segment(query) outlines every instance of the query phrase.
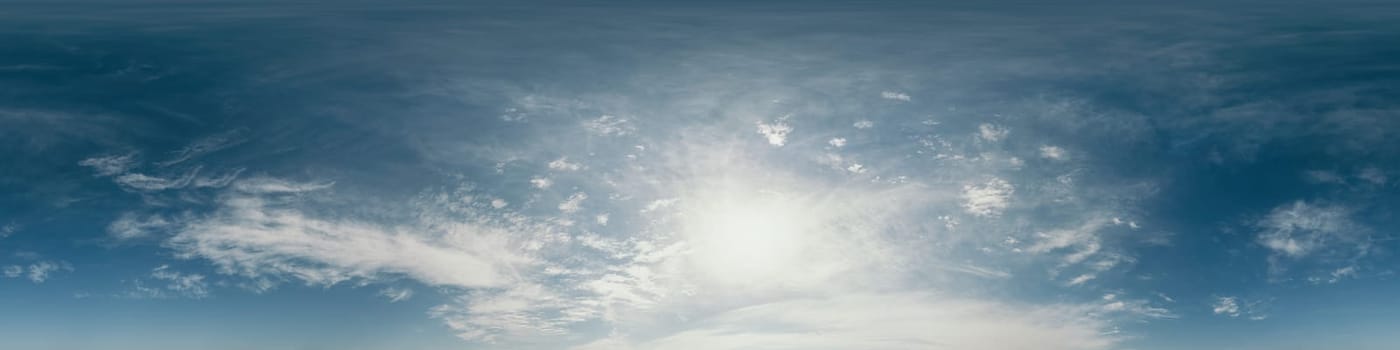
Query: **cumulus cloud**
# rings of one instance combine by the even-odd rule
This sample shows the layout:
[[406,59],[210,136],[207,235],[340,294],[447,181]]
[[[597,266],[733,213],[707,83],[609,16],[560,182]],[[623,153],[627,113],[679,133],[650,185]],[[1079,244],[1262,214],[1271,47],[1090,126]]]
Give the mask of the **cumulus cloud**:
[[1015,188],[1007,181],[998,178],[994,178],[984,183],[964,185],[962,193],[963,207],[965,211],[976,216],[985,217],[992,217],[999,216],[1009,205]]
[[567,157],[562,157],[548,163],[548,168],[552,170],[561,171],[577,171],[583,168],[582,164],[571,162],[569,162]]
[[845,138],[837,137],[836,137],[829,140],[828,144],[834,147],[840,148],[845,146],[847,144],[847,140]]
[[150,279],[166,284],[162,287],[149,287],[136,280],[135,290],[130,294],[134,297],[151,298],[179,298],[202,299],[210,296],[209,286],[203,274],[185,273],[173,270],[169,265],[162,265],[153,269],[149,275]]
[[978,137],[989,142],[998,142],[1006,138],[1009,134],[1009,130],[1003,127],[992,124],[985,123],[978,126]]
[[559,204],[558,208],[561,212],[568,213],[573,213],[579,211],[581,208],[582,202],[588,198],[587,194],[582,192],[578,192],[571,195],[564,201]]
[[20,225],[13,222],[0,226],[0,240],[8,237],[19,231],[22,227]]
[[786,117],[779,119],[772,123],[757,122],[757,132],[765,137],[768,143],[771,145],[780,147],[785,145],[788,134],[793,131],[793,127],[786,122]]
[[869,129],[875,126],[873,121],[867,119],[863,119],[853,123],[853,127],[860,129]]
[[1065,150],[1057,146],[1046,145],[1039,148],[1041,158],[1044,158],[1054,160],[1063,160],[1067,158],[1067,154]]

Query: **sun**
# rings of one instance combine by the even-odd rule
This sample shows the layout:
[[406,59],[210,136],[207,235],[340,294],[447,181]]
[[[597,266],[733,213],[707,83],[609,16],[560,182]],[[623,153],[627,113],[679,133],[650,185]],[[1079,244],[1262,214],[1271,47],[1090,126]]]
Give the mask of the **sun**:
[[800,265],[805,247],[808,228],[797,203],[793,199],[779,193],[760,191],[729,191],[719,194],[707,196],[686,211],[685,233],[691,245],[691,261],[705,279],[725,287],[755,287],[778,283],[800,272]]

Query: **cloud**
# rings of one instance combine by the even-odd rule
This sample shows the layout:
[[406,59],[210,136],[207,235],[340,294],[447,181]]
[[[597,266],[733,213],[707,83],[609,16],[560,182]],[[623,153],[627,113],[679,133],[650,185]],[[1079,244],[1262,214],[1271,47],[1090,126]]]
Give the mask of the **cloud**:
[[132,212],[123,213],[118,219],[110,223],[106,229],[109,235],[114,238],[120,240],[127,240],[141,238],[150,236],[155,232],[169,228],[173,224],[161,216],[153,214],[143,217],[139,214]]
[[539,177],[535,177],[530,179],[529,183],[530,182],[532,186],[538,189],[547,189],[553,185],[553,181],[548,178]]
[[834,137],[836,138],[831,138],[828,142],[828,144],[834,147],[840,148],[845,146],[847,144],[847,140],[844,138],[838,137]]
[[[1370,229],[1353,221],[1351,209],[1335,204],[1317,204],[1299,201],[1278,206],[1254,225],[1260,229],[1256,240],[1271,252],[1270,258],[1271,272],[1276,275],[1284,272],[1289,262],[1308,261],[1317,264],[1334,266],[1333,269],[1349,267],[1361,258],[1369,254],[1371,247]],[[1347,275],[1353,275],[1356,267],[1352,268]],[[1331,274],[1332,270],[1321,273]]]
[[881,93],[881,98],[892,100],[906,101],[906,102],[911,100],[910,95],[904,93],[891,91],[885,91]]
[[604,115],[595,119],[591,119],[584,122],[584,128],[590,132],[598,135],[609,136],[617,136],[628,135],[636,130],[627,119],[609,115]]
[[1063,160],[1067,159],[1068,155],[1064,149],[1056,146],[1045,145],[1039,148],[1040,156],[1043,158],[1054,160]]
[[209,286],[204,275],[174,271],[169,265],[162,265],[153,269],[148,277],[165,284],[163,288],[157,287],[148,287],[140,280],[134,281],[134,290],[128,293],[127,297],[144,298],[176,298],[203,299],[210,296]]
[[310,284],[330,285],[351,279],[373,280],[395,276],[407,276],[431,285],[461,287],[487,287],[508,284],[510,265],[524,263],[524,259],[510,253],[508,231],[474,222],[426,223],[415,226],[385,226],[350,220],[316,218],[289,207],[280,206],[277,199],[252,194],[296,193],[311,188],[325,188],[317,183],[300,184],[262,179],[233,186],[244,191],[243,195],[232,194],[226,197],[217,212],[184,224],[166,243],[183,257],[205,259],[219,267],[220,272],[253,278],[290,276]]
[[875,126],[873,121],[867,119],[863,119],[853,123],[853,127],[860,129],[869,129]]
[[102,156],[84,159],[77,164],[93,168],[96,173],[100,176],[111,176],[124,173],[135,166],[135,152],[122,155],[116,155]]
[[1211,306],[1213,314],[1234,318],[1245,317],[1250,320],[1263,320],[1269,316],[1262,311],[1265,302],[1261,300],[1254,300],[1242,301],[1240,298],[1231,296],[1225,296],[1221,297],[1217,297]]
[[177,164],[234,146],[238,145],[248,140],[247,129],[235,129],[202,138],[173,153],[173,157],[164,161],[155,163],[157,166],[166,167]]
[[770,145],[782,147],[786,142],[787,135],[794,130],[791,125],[786,122],[787,117],[783,117],[772,123],[757,122],[757,132],[765,137]]
[[966,212],[981,217],[995,217],[1000,215],[1010,204],[1011,197],[1014,192],[1014,187],[1007,181],[997,178],[993,178],[982,184],[970,184],[964,186],[961,197],[963,201],[962,205]]
[[983,123],[978,126],[978,137],[985,141],[994,142],[998,142],[1005,139],[1009,134],[1009,130],[1003,127],[992,124]]
[[552,170],[565,171],[577,171],[583,168],[582,164],[577,163],[573,163],[568,161],[567,157],[562,157],[548,163],[548,168]]
[[1113,348],[1121,339],[1107,334],[1108,322],[1096,314],[1100,307],[1072,305],[1039,306],[1018,306],[986,301],[939,297],[935,295],[915,293],[896,294],[849,295],[836,297],[799,299],[762,304],[725,312],[697,322],[692,327],[651,340],[635,343],[629,349],[651,349],[893,349],[939,348],[978,350],[1062,349],[1087,350]]
[[390,287],[381,290],[380,295],[388,299],[391,304],[410,299],[414,294],[414,290],[406,288]]
[[26,266],[18,265],[10,265],[3,268],[0,273],[9,278],[18,278],[22,276],[37,284],[45,282],[53,273],[63,271],[74,271],[72,265],[65,261],[40,261]]
[[23,226],[13,222],[11,222],[0,226],[0,239],[6,238],[21,230]]
[[587,194],[582,192],[578,192],[571,195],[564,201],[559,204],[558,208],[561,212],[568,213],[573,213],[580,210],[582,202],[588,198]]

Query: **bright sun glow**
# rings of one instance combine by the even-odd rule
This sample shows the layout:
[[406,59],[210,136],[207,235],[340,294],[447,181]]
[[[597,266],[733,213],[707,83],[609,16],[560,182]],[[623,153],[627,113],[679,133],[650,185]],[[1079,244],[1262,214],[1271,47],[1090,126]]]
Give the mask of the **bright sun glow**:
[[757,286],[781,281],[798,271],[805,242],[806,225],[797,206],[779,194],[769,193],[742,193],[724,195],[719,198],[710,198],[688,213],[686,232],[692,243],[693,264],[713,281],[726,286]]

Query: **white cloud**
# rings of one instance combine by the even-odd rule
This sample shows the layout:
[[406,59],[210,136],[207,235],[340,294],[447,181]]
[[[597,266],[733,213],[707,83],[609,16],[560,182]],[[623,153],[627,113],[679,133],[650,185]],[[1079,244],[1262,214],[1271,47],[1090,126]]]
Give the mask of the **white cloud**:
[[885,91],[881,93],[881,97],[885,99],[904,101],[910,101],[912,97],[907,94],[899,92],[889,91]]
[[867,119],[863,119],[853,123],[853,127],[860,129],[869,129],[875,126],[873,121]]
[[159,191],[183,188],[189,185],[196,175],[194,171],[177,178],[162,178],[136,173],[129,173],[118,176],[113,180],[120,185],[127,188],[140,191]]
[[594,119],[590,119],[584,123],[585,129],[595,134],[607,136],[618,136],[630,134],[636,130],[627,119],[609,115],[604,115]]
[[984,123],[984,124],[979,125],[979,131],[978,136],[983,140],[991,142],[997,142],[1006,138],[1009,134],[1009,130],[1005,128],[996,125]]
[[504,207],[508,206],[509,203],[503,199],[497,198],[493,198],[490,203],[491,207],[498,209],[504,208]]
[[1083,284],[1087,282],[1096,278],[1097,275],[1085,273],[1087,274],[1082,274],[1072,279],[1068,282],[1068,285],[1075,286]]
[[571,195],[557,206],[559,210],[565,213],[573,213],[580,210],[582,202],[588,198],[587,194],[582,192],[578,192]]
[[1323,170],[1310,170],[1304,172],[1305,178],[1311,182],[1315,183],[1334,184],[1341,184],[1345,183],[1345,179],[1340,175],[1333,171]]
[[1039,307],[1017,306],[985,301],[944,298],[923,294],[896,294],[892,295],[851,295],[838,297],[802,299],[761,304],[725,312],[698,322],[687,329],[654,339],[616,348],[685,350],[690,349],[912,349],[931,347],[974,350],[1088,350],[1113,348],[1121,339],[1108,335],[1108,322],[1092,315],[1099,307],[1067,305]]
[[16,278],[22,275],[25,270],[23,266],[15,265],[10,265],[4,267],[3,271],[0,271],[5,277],[12,278]]
[[1384,185],[1387,183],[1388,179],[1385,173],[1380,169],[1373,167],[1368,167],[1361,170],[1356,176],[1358,178],[1375,185]]
[[1223,297],[1216,297],[1211,306],[1213,314],[1234,318],[1245,317],[1250,320],[1262,320],[1268,317],[1262,310],[1265,304],[1264,300],[1241,300],[1240,298],[1231,296],[1225,296]]
[[1014,187],[1007,181],[994,178],[984,183],[964,185],[961,197],[963,201],[963,207],[967,212],[976,216],[987,217],[993,217],[998,216],[1009,206],[1011,198],[1014,192]]
[[[254,195],[230,195],[221,203],[222,207],[217,213],[188,222],[166,243],[183,257],[206,259],[219,267],[220,272],[254,278],[290,276],[310,284],[329,285],[355,278],[371,280],[391,276],[407,276],[431,285],[465,287],[490,287],[509,283],[509,265],[523,263],[525,259],[514,254],[506,231],[483,223],[469,222],[429,222],[413,226],[385,226],[350,220],[317,218]],[[313,184],[282,183],[273,189],[302,189],[318,187]],[[267,188],[263,186],[250,185],[238,188]]]
[[311,182],[307,183],[290,181],[282,179],[267,177],[256,177],[238,181],[232,186],[235,190],[249,194],[287,194],[311,192],[327,189],[334,185],[334,182]]
[[126,240],[147,237],[153,233],[170,227],[173,224],[159,215],[152,214],[144,217],[134,212],[128,212],[122,214],[119,218],[108,225],[107,230],[108,234],[114,238],[120,240]]
[[53,273],[63,271],[73,271],[74,269],[72,265],[65,261],[39,261],[26,266],[18,265],[10,265],[5,267],[0,273],[9,278],[17,278],[22,276],[34,283],[44,283]]
[[546,189],[552,186],[553,182],[551,179],[542,177],[535,177],[530,179],[530,182],[532,186],[538,189]]
[[[1271,273],[1277,276],[1285,271],[1289,262],[1308,260],[1315,266],[1331,266],[1335,269],[1353,266],[1357,260],[1369,254],[1371,249],[1370,229],[1353,221],[1351,217],[1351,210],[1343,206],[1331,204],[1317,204],[1299,201],[1288,204],[1280,205],[1255,224],[1260,230],[1256,241],[1271,251],[1269,258]],[[1311,271],[1314,275],[1309,279],[1337,279],[1338,276],[1328,276],[1334,271]]]
[[847,140],[845,138],[837,137],[836,137],[829,140],[828,144],[834,147],[840,148],[845,146],[847,144]]
[[135,152],[122,155],[112,155],[89,158],[82,160],[77,164],[93,168],[96,173],[101,176],[110,176],[124,173],[135,166]]
[[209,288],[204,275],[198,274],[184,273],[172,270],[168,265],[162,265],[152,270],[150,276],[155,279],[166,282],[165,290],[160,290],[149,297],[155,297],[159,298],[175,296],[196,299],[203,299],[210,295]]
[[1057,160],[1062,160],[1067,159],[1067,152],[1062,148],[1055,146],[1046,145],[1039,148],[1041,157],[1048,159]]
[[178,151],[174,152],[174,156],[167,160],[155,164],[161,167],[165,167],[183,162],[234,146],[238,145],[248,140],[245,129],[235,129],[229,131],[205,137],[195,141]]
[[552,170],[563,171],[577,171],[583,168],[582,164],[577,163],[569,162],[567,157],[562,157],[548,163],[548,168]]
[[779,119],[771,124],[762,122],[757,122],[757,133],[764,135],[770,145],[782,147],[786,143],[787,135],[793,131],[793,127],[786,122],[786,117]]
[[380,295],[388,299],[391,304],[410,299],[414,294],[414,290],[406,288],[390,287],[381,290]]
[[19,231],[22,227],[16,223],[13,222],[0,226],[0,240],[8,237]]

